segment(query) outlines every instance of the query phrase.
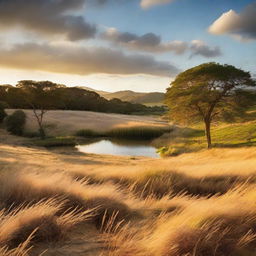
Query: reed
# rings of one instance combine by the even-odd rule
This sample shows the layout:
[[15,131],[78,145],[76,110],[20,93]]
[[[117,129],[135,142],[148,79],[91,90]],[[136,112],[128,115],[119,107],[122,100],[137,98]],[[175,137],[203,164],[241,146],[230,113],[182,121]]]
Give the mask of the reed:
[[75,136],[88,137],[107,137],[124,139],[143,140],[151,140],[157,138],[161,136],[165,133],[170,133],[171,129],[167,127],[162,127],[158,126],[160,127],[140,127],[114,128],[108,131],[103,132],[99,132],[91,130],[86,129],[77,131]]

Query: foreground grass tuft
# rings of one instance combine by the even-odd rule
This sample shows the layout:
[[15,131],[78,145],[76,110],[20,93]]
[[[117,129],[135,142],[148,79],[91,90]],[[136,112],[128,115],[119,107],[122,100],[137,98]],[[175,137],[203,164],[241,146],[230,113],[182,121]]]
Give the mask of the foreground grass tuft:
[[48,199],[31,205],[25,206],[22,205],[17,208],[15,208],[10,212],[4,208],[0,213],[1,216],[0,221],[0,246],[8,246],[8,248],[15,248],[26,241],[33,232],[33,235],[30,240],[30,243],[47,242],[55,242],[65,237],[69,230],[73,228],[77,224],[89,219],[92,216],[91,211],[72,211],[68,213],[59,214],[60,211],[64,204],[63,201],[55,199]]
[[[139,230],[135,227],[131,226],[122,228],[119,232],[107,238],[107,242],[109,249],[105,255],[112,256],[124,256],[128,255],[139,256],[215,256],[248,255],[254,255],[256,239],[256,215],[255,200],[252,204],[252,199],[255,195],[255,185],[249,188],[241,187],[239,189],[233,190],[222,196],[218,197],[206,198],[199,200],[196,198],[183,198],[184,207],[182,211],[177,211],[173,213],[167,213],[150,220],[142,225]],[[244,206],[241,210],[241,202]],[[183,199],[180,196],[179,200]]]
[[93,211],[93,215],[92,220],[95,224],[97,228],[100,228],[103,218],[108,219],[115,213],[118,213],[117,221],[128,218],[134,215],[132,209],[125,203],[126,199],[126,196],[114,186],[106,185],[89,185],[86,180],[73,180],[70,176],[62,174],[41,174],[31,173],[17,174],[11,177],[7,174],[0,176],[0,182],[1,186],[0,191],[0,201],[4,208],[8,208],[21,205],[28,202],[38,203],[47,198],[48,199],[59,197],[63,198],[61,206],[55,211],[61,214],[69,213],[78,209],[82,212],[89,210]]

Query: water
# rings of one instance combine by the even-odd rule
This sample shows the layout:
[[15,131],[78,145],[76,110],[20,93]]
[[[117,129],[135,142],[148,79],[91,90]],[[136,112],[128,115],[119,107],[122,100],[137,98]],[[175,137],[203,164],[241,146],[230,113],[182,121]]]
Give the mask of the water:
[[99,141],[93,142],[89,144],[76,146],[77,149],[81,152],[85,153],[104,154],[112,155],[125,156],[142,156],[155,158],[159,158],[159,156],[156,152],[156,149],[147,142],[130,141],[116,140],[112,140],[104,139]]

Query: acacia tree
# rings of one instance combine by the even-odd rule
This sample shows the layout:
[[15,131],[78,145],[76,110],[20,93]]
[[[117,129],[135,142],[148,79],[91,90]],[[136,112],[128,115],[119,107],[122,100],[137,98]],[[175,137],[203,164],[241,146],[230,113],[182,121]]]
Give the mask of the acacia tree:
[[208,148],[211,148],[212,144],[211,137],[211,123],[215,118],[222,117],[242,115],[252,102],[248,88],[255,85],[255,81],[251,77],[250,73],[242,70],[230,65],[223,65],[216,63],[205,63],[185,71],[179,74],[167,90],[166,97],[166,103],[169,108],[171,119],[179,123],[185,123],[203,121],[205,125],[205,133],[207,140]]
[[62,86],[57,84],[49,81],[39,81],[25,80],[21,80],[23,81],[19,81],[16,87],[21,89],[24,99],[24,100],[28,105],[28,107],[32,109],[38,125],[39,127],[39,132],[41,139],[44,139],[46,135],[45,130],[43,124],[43,119],[46,112],[54,107],[59,99],[58,91],[57,89]]

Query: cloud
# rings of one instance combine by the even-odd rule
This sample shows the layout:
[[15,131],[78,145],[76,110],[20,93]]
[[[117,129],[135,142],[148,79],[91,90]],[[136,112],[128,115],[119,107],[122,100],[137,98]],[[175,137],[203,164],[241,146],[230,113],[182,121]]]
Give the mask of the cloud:
[[103,48],[94,48],[96,47],[87,48],[80,46],[63,46],[43,45],[31,43],[29,44],[19,44],[9,49],[0,49],[0,66],[8,68],[45,71],[59,73],[85,75],[98,73],[113,74],[121,74],[125,75],[136,74],[146,74],[158,76],[169,77],[175,76],[180,71],[176,67],[165,61],[156,61],[152,56],[138,55],[126,55],[120,51]]
[[207,58],[220,56],[222,54],[220,48],[216,46],[217,47],[212,47],[208,45],[202,40],[194,40],[190,43],[185,42],[176,40],[168,42],[162,42],[161,37],[156,35],[153,33],[148,33],[141,36],[132,33],[126,32],[120,32],[114,28],[108,28],[100,37],[104,39],[133,51],[141,51],[153,53],[161,53],[172,52],[178,55],[184,54],[187,51],[191,51],[191,56],[199,55],[203,56]]
[[157,5],[161,5],[173,2],[174,1],[176,0],[141,0],[141,3],[140,4],[143,9],[147,9],[153,6]]
[[148,33],[141,36],[139,36],[133,33],[125,32],[119,32],[117,29],[113,28],[109,28],[100,36],[104,39],[120,45],[125,47],[131,50],[148,52],[155,53],[173,52],[177,54],[181,54],[185,52],[187,48],[187,43],[180,41],[172,41],[165,43],[161,42],[161,37],[153,33]]
[[224,13],[209,27],[208,31],[213,34],[220,35],[226,34],[234,37],[241,40],[256,40],[256,1],[248,6],[239,14],[233,10],[227,11],[229,12]]
[[[86,2],[85,0],[0,0],[0,28],[6,28],[21,27],[33,32],[34,32],[49,36],[58,35],[62,35],[69,40],[73,41],[78,40],[92,38],[96,32],[96,26],[91,24],[85,20],[83,16],[74,14],[79,13],[83,8]],[[99,4],[101,0],[96,0]]]
[[210,58],[213,57],[217,57],[222,55],[222,53],[219,47],[211,47],[207,45],[204,41],[198,40],[193,40],[191,43],[191,47],[190,47],[192,54],[191,52],[191,57],[195,56],[196,55],[200,55],[204,57]]

